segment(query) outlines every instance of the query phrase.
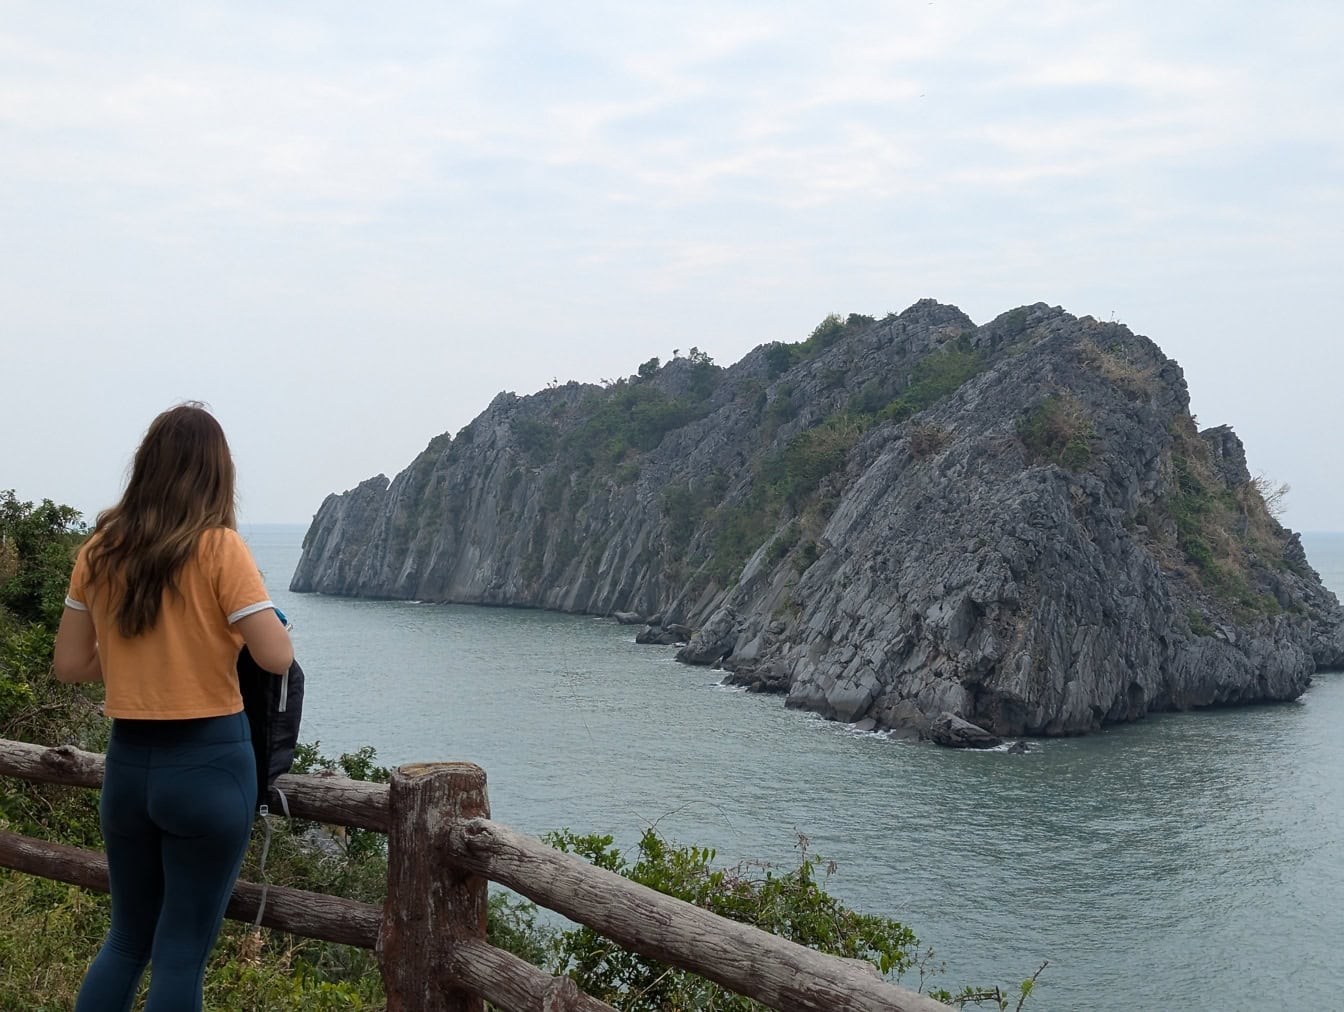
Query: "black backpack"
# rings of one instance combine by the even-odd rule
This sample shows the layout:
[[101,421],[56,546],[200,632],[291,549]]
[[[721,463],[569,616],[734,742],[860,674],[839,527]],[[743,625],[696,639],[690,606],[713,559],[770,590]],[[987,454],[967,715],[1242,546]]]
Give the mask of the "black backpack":
[[[304,673],[296,660],[286,673],[279,675],[263,670],[255,661],[245,645],[239,654],[237,668],[244,709],[249,724],[256,763],[258,814],[269,815],[269,804],[276,779],[291,769],[301,721],[304,690]],[[288,815],[288,806],[283,793],[275,790],[283,808]]]

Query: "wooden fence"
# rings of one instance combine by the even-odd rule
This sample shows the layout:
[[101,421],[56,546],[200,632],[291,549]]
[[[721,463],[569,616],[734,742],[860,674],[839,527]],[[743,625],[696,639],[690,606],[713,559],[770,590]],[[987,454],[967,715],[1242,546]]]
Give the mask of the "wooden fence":
[[[470,763],[421,763],[399,767],[386,786],[332,776],[288,775],[279,779],[293,817],[383,832],[389,837],[387,896],[382,906],[279,886],[269,886],[262,924],[298,935],[376,950],[390,1012],[483,1012],[485,1000],[508,1012],[610,1012],[612,1007],[580,991],[570,977],[555,977],[486,941],[487,881],[497,882],[610,938],[630,950],[692,972],[775,1009],[805,1012],[945,1012],[947,1006],[881,979],[871,964],[830,956],[646,888],[490,820],[484,770]],[[104,892],[108,891],[104,854],[0,831],[0,866]],[[100,788],[105,757],[66,746],[55,748],[0,739],[0,773],[25,780]],[[226,913],[232,919],[254,921],[263,887],[239,880]]]

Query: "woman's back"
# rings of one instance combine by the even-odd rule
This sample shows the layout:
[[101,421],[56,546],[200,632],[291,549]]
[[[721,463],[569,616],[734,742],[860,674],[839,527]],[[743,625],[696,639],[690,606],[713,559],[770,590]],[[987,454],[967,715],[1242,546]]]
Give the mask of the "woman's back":
[[245,638],[233,623],[273,607],[252,557],[236,531],[215,527],[200,534],[195,550],[175,576],[176,590],[165,590],[155,626],[131,638],[119,631],[115,612],[125,590],[117,573],[104,582],[91,581],[87,557],[97,546],[97,535],[82,549],[72,577],[68,606],[89,611],[97,633],[106,693],[105,711],[110,718],[177,719],[228,715],[242,709],[235,664]]

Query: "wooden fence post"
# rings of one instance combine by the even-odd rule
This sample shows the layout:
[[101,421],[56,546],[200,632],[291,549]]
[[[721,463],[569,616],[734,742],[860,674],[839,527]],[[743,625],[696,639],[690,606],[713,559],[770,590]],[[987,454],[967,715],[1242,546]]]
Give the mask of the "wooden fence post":
[[414,763],[397,769],[391,777],[388,840],[388,887],[377,951],[386,991],[388,1012],[484,1012],[484,999],[446,985],[444,975],[456,940],[486,938],[487,881],[479,876],[458,871],[447,861],[449,831],[473,818],[489,816],[485,771],[472,763]]

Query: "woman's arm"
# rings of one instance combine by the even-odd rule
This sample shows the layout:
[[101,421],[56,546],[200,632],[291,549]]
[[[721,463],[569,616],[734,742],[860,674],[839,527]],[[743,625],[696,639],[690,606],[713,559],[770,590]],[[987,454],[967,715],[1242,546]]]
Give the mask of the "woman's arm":
[[54,646],[53,671],[59,681],[70,683],[103,681],[94,623],[88,611],[66,607],[62,614]]
[[272,607],[266,608],[237,620],[235,627],[242,635],[254,660],[263,670],[278,674],[287,673],[294,658],[293,648],[288,634]]

